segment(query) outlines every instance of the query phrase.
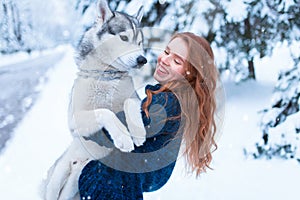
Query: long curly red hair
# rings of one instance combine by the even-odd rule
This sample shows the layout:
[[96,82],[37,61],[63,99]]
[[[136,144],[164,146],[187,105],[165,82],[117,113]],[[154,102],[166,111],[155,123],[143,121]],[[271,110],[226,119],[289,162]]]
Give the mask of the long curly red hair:
[[214,60],[214,55],[209,43],[204,38],[189,32],[175,33],[170,41],[176,38],[181,38],[186,43],[188,51],[188,57],[184,68],[189,72],[185,77],[184,81],[175,81],[165,84],[158,90],[154,92],[150,90],[146,91],[147,99],[141,108],[148,114],[148,107],[151,103],[152,95],[164,91],[172,91],[177,97],[180,103],[182,112],[181,116],[184,123],[183,135],[184,153],[185,154],[190,167],[193,172],[196,172],[196,176],[200,175],[201,172],[205,172],[212,160],[212,152],[218,148],[214,138],[216,131],[216,124],[214,116],[216,108],[216,99],[215,94],[218,75]]

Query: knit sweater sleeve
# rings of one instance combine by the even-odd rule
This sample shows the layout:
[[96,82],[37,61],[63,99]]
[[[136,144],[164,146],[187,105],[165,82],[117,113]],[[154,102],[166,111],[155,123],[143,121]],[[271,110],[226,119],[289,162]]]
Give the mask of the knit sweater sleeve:
[[157,190],[163,186],[169,179],[175,166],[175,162],[177,158],[181,140],[180,133],[180,128],[181,116],[180,118],[181,111],[179,101],[173,93],[169,92],[163,92],[153,95],[151,103],[148,108],[149,112],[149,117],[147,117],[145,112],[142,112],[143,121],[147,132],[147,139],[143,145],[135,148],[134,153],[147,153],[151,152],[151,166],[151,170],[148,172],[138,174],[144,192],[148,192]]
[[[152,101],[148,108],[149,114],[149,118],[144,111],[141,112],[143,121],[146,131],[146,141],[143,145],[139,147],[135,147],[135,150],[132,152],[137,152],[142,153],[155,151],[162,148],[165,145],[176,135],[180,126],[180,116],[181,112],[179,103],[176,97],[173,93],[169,92],[163,92],[152,96]],[[142,104],[144,103],[146,99],[142,100]]]

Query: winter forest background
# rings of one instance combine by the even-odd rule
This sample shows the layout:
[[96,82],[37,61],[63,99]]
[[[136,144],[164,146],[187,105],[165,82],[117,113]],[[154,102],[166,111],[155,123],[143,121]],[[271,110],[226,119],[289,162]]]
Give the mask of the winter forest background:
[[[253,132],[256,138],[240,149],[246,159],[263,160],[270,162],[274,159],[283,161],[290,160],[298,163],[297,168],[300,172],[300,143],[299,139],[300,127],[300,0],[176,0],[110,0],[110,6],[113,10],[124,11],[130,14],[134,14],[140,5],[144,5],[144,16],[142,20],[142,26],[159,28],[173,32],[178,31],[191,31],[203,36],[211,43],[216,55],[216,60],[225,88],[229,102],[232,94],[243,95],[247,92],[251,92],[254,96],[265,95],[260,89],[259,84],[263,81],[263,77],[272,77],[272,93],[267,100],[267,104],[259,110],[255,111],[255,124],[257,132]],[[11,138],[11,134],[33,106],[41,91],[31,90],[32,85],[37,85],[41,82],[47,82],[47,78],[39,79],[40,75],[45,73],[51,66],[35,69],[34,74],[26,74],[13,67],[14,59],[18,60],[22,57],[27,58],[33,55],[42,56],[41,52],[51,51],[59,46],[68,45],[75,48],[83,31],[87,29],[93,22],[95,14],[95,0],[50,0],[46,1],[32,0],[2,0],[0,6],[0,85],[2,93],[0,97],[0,157],[3,150]],[[264,59],[274,58],[274,55],[282,56],[274,53],[283,47],[289,53],[282,57],[283,62],[273,62],[271,66],[265,66],[268,70],[260,69]],[[15,83],[6,83],[7,77],[14,73],[20,73],[18,77],[24,76],[28,77],[27,82],[22,82],[22,87]],[[15,96],[22,96],[31,98],[24,98],[22,102],[15,101]],[[11,88],[20,88],[17,93],[12,93],[7,84]],[[54,55],[46,61],[53,59],[62,59],[58,55]],[[145,43],[149,45],[152,41],[146,39]],[[256,103],[249,101],[249,106]],[[238,115],[238,109],[233,115]],[[159,34],[156,38],[163,38]],[[273,69],[279,69],[274,73]],[[246,136],[241,140],[247,140]],[[21,103],[21,107],[16,106]]]

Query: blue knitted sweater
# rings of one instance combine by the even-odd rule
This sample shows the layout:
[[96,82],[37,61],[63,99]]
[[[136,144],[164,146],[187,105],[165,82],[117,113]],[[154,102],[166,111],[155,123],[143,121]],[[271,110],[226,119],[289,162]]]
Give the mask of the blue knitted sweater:
[[[157,190],[163,186],[169,179],[174,168],[181,141],[182,128],[180,124],[181,118],[181,111],[179,102],[175,95],[171,92],[162,92],[157,94],[153,95],[151,104],[149,106],[149,118],[147,118],[145,112],[141,112],[147,134],[145,143],[141,146],[137,147],[130,153],[124,153],[115,148],[111,154],[103,159],[90,161],[83,169],[79,178],[79,190],[81,199],[104,200],[143,200],[143,192],[149,192]],[[104,129],[105,137],[96,139],[98,143],[108,143],[112,144],[108,133]],[[159,89],[161,85],[147,85],[146,89],[154,91]],[[122,122],[125,118],[118,116]],[[145,98],[142,103],[146,100]]]

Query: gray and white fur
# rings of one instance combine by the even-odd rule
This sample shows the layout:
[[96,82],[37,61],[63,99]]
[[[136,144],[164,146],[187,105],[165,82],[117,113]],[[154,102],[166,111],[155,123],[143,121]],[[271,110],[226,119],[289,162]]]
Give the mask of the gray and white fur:
[[[49,170],[47,178],[43,183],[42,193],[44,199],[49,200],[64,200],[79,199],[78,188],[78,181],[80,173],[83,168],[90,160],[102,158],[111,152],[112,148],[101,146],[88,138],[105,128],[109,133],[113,141],[115,147],[122,151],[129,152],[134,149],[134,145],[139,146],[143,144],[146,134],[141,117],[140,110],[140,101],[135,91],[132,78],[129,73],[132,69],[142,67],[147,61],[143,54],[143,34],[139,26],[143,13],[143,7],[141,7],[135,15],[131,16],[127,14],[115,11],[111,11],[106,0],[99,0],[97,5],[99,12],[98,16],[93,26],[87,30],[80,41],[77,51],[77,55],[76,62],[79,70],[78,75],[73,85],[69,108],[69,126],[74,139],[68,148],[54,164]],[[127,127],[117,118],[116,114],[123,111],[125,115]]]

